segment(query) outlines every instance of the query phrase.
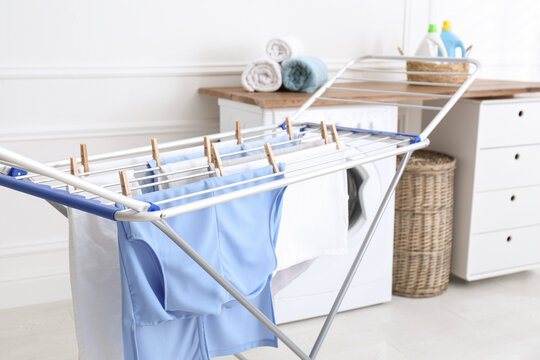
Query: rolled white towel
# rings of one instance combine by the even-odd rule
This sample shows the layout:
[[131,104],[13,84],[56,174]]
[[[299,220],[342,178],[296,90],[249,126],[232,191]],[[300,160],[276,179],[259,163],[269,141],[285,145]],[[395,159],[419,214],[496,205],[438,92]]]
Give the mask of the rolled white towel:
[[292,36],[286,36],[279,38],[274,38],[268,41],[266,48],[266,55],[276,62],[281,63],[288,60],[293,57],[303,55],[304,51],[304,46],[300,39],[296,37]]
[[280,64],[270,59],[263,58],[250,63],[242,73],[241,78],[242,85],[245,90],[252,92],[256,91],[263,92],[271,92],[276,91],[282,86],[282,77]]

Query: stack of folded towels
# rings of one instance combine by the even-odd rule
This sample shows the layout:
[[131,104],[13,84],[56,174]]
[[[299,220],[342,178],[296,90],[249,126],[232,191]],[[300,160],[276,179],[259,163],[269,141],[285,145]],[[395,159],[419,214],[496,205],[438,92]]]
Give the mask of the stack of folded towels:
[[327,81],[328,77],[328,73],[327,68],[323,61],[315,57],[304,55],[304,47],[302,43],[298,38],[291,36],[271,39],[267,44],[264,57],[249,64],[243,72],[241,80],[245,90],[252,92],[256,91],[263,92],[273,92],[278,90],[282,87],[288,90],[309,93],[313,92]]

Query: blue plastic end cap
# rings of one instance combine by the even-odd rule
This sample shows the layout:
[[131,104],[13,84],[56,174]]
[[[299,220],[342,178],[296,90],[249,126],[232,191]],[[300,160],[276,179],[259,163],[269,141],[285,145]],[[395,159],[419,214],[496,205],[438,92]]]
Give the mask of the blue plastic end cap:
[[159,211],[162,209],[159,206],[151,202],[147,202],[151,205],[150,206],[147,211],[150,212]]
[[286,121],[285,121],[281,124],[281,128],[284,130],[286,130]]
[[411,140],[410,144],[411,143],[412,144],[420,142],[422,140],[420,136],[419,135],[415,137]]
[[27,175],[28,173],[27,171],[12,167],[9,172],[8,175],[9,176],[14,177]]

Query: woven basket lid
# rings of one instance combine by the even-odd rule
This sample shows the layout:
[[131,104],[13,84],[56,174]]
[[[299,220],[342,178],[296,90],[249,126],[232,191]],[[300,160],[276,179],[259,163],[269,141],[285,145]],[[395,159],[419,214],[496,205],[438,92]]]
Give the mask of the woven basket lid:
[[[433,151],[427,150],[418,150],[413,153],[408,163],[405,171],[409,172],[442,171],[447,171],[455,169],[456,163],[455,158],[445,154]],[[398,156],[398,161],[400,161],[403,155]]]

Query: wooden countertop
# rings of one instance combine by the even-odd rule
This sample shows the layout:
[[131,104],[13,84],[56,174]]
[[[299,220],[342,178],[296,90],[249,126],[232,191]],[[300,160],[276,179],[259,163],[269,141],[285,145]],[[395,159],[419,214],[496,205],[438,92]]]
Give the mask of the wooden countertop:
[[[354,100],[377,101],[392,102],[410,100],[425,100],[432,99],[428,94],[451,94],[456,91],[456,87],[442,87],[396,84],[373,82],[364,82],[362,83],[347,83],[345,87],[379,90],[402,91],[420,93],[422,94],[417,96],[408,96],[389,94],[380,94],[333,90],[327,91],[324,95],[339,97]],[[303,104],[312,94],[281,91],[272,93],[248,92],[240,87],[221,87],[219,88],[200,88],[198,93],[254,105],[264,108],[274,108],[297,107]],[[540,82],[525,82],[498,80],[476,79],[462,98],[488,98],[509,97],[521,93],[540,92]],[[329,101],[316,101],[314,105],[325,105],[344,104]]]

